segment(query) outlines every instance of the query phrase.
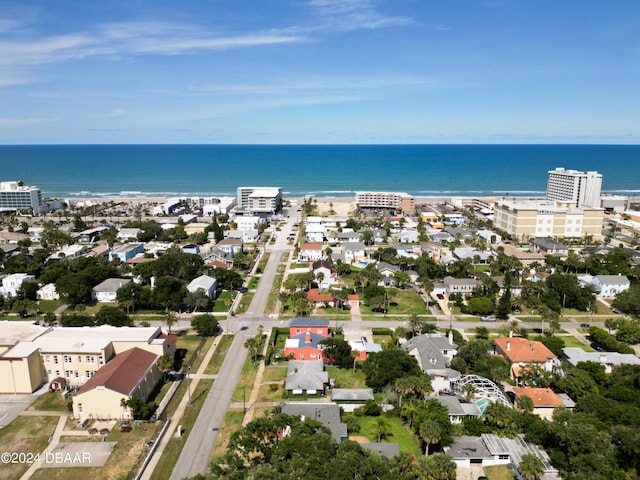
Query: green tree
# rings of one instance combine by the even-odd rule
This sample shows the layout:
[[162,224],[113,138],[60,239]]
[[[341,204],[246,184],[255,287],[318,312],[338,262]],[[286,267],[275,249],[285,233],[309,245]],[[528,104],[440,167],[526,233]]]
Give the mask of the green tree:
[[348,342],[338,337],[328,337],[318,342],[318,344],[322,350],[323,356],[326,363],[342,366],[342,368],[352,368],[354,360],[351,354],[351,348]]
[[133,322],[127,314],[122,308],[107,305],[103,305],[95,316],[95,325],[108,325],[121,327],[124,326],[132,326]]
[[530,453],[522,455],[521,460],[518,465],[519,472],[523,475],[526,480],[539,480],[544,472],[543,463],[537,455]]
[[367,386],[371,387],[376,391],[382,391],[383,387],[402,377],[414,375],[419,375],[421,371],[415,358],[407,353],[406,351],[396,347],[392,347],[369,355],[363,363],[362,369],[365,374]]
[[421,423],[419,427],[419,434],[422,439],[426,444],[425,449],[425,455],[429,456],[429,448],[432,443],[436,444],[440,442],[442,435],[442,430],[440,425],[437,421],[429,419]]
[[533,400],[528,395],[523,395],[516,398],[516,405],[518,409],[522,412],[527,414],[532,413],[534,409],[534,405]]
[[198,315],[194,315],[191,320],[191,325],[196,331],[200,336],[212,336],[216,334],[219,329],[218,322],[214,316],[209,314],[202,314]]
[[169,355],[164,355],[160,357],[159,357],[156,363],[158,368],[163,374],[164,375],[172,369],[174,365],[174,358]]
[[171,329],[174,324],[178,322],[178,316],[175,312],[171,311],[167,311],[165,314],[164,318],[164,322],[167,327],[169,335],[170,333],[171,335]]

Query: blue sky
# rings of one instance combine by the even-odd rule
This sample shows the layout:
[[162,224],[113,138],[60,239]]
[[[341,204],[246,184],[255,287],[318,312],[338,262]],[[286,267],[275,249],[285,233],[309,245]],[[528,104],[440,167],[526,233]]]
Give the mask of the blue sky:
[[640,144],[640,1],[636,0],[248,0],[146,0],[56,1],[0,2],[0,144],[119,143],[607,143]]

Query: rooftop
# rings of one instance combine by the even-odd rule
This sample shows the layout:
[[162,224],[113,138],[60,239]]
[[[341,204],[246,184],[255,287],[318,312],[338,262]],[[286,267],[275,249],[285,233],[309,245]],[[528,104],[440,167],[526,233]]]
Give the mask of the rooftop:
[[501,352],[510,363],[527,362],[545,362],[556,357],[545,345],[540,342],[519,337],[502,337],[494,339],[494,342]]

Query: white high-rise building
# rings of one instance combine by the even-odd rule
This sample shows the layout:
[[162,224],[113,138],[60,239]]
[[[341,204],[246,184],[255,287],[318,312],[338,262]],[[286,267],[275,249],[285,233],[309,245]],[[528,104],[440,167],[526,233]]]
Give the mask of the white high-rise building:
[[583,172],[574,170],[566,170],[563,168],[557,168],[548,172],[547,199],[565,202],[570,202],[576,207],[584,206],[594,208],[600,208],[601,202],[601,198],[602,175],[594,171]]
[[32,210],[34,214],[38,214],[44,211],[42,198],[40,189],[33,186],[26,186],[21,182],[13,181],[7,182],[0,182],[0,211],[9,211]]
[[282,187],[237,187],[237,206],[254,214],[273,214],[282,209]]

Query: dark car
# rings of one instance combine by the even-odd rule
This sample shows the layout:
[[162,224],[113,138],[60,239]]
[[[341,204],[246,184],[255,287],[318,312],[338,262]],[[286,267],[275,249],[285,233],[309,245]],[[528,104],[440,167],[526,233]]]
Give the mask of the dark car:
[[436,295],[438,299],[442,300],[444,299],[444,295],[439,293]]

